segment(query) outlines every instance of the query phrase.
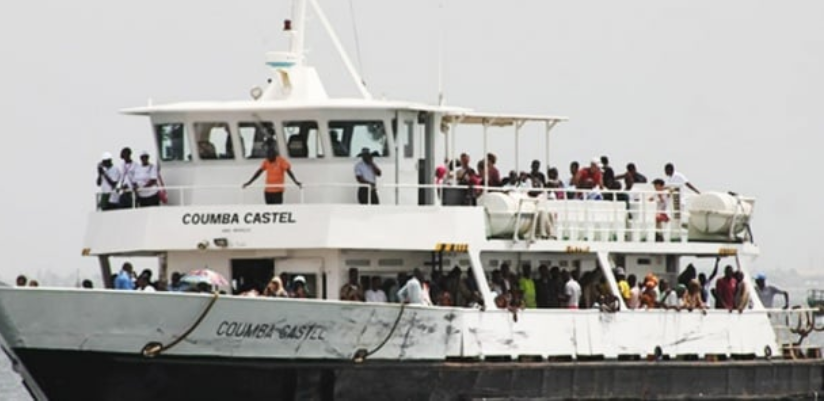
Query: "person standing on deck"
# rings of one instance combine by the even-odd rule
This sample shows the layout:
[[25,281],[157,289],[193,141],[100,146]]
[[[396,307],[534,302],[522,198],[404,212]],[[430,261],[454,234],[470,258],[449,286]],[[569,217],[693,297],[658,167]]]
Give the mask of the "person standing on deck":
[[365,301],[365,297],[363,289],[360,284],[358,270],[357,268],[350,268],[348,272],[348,277],[349,279],[347,283],[340,288],[340,300],[345,301]]
[[283,203],[284,181],[286,172],[298,187],[302,188],[302,184],[298,181],[291,170],[291,164],[284,158],[279,156],[275,147],[269,147],[267,153],[267,157],[262,164],[249,181],[243,184],[243,188],[247,188],[251,184],[264,172],[266,172],[266,186],[264,192],[265,202],[269,205],[278,205]]
[[530,263],[524,263],[522,270],[522,277],[519,278],[518,283],[518,287],[523,294],[524,302],[527,308],[537,308],[536,289],[534,281],[531,277],[532,271]]
[[624,174],[617,175],[615,178],[617,180],[623,179],[625,184],[625,189],[630,191],[635,183],[647,183],[647,178],[643,175],[637,171],[636,165],[633,163],[628,163]]
[[366,302],[387,303],[387,298],[386,294],[382,288],[382,280],[380,276],[373,276],[371,280],[371,289],[365,292]]
[[573,273],[565,271],[564,274],[567,281],[564,287],[564,292],[566,297],[565,302],[565,307],[569,309],[579,309],[579,304],[581,297],[582,292],[580,284],[576,280],[574,276],[576,274],[576,270]]
[[681,172],[676,172],[672,163],[667,163],[664,169],[666,177],[666,186],[676,188],[680,190],[685,186],[694,191],[698,194],[700,194],[700,191],[688,181],[688,179]]
[[121,175],[122,175],[120,185],[121,193],[119,201],[120,208],[131,208],[135,207],[134,184],[135,169],[137,165],[131,158],[132,150],[128,147],[126,147],[121,150],[120,156],[123,162],[122,166]]
[[98,176],[96,182],[101,188],[101,192],[99,202],[99,208],[103,211],[119,208],[119,194],[117,191],[118,185],[121,179],[121,174],[119,169],[112,164],[112,155],[108,152],[104,152],[102,159],[97,168]]
[[118,290],[135,290],[135,285],[133,281],[133,268],[131,262],[125,262],[116,277],[115,276],[114,288]]
[[417,268],[413,271],[413,275],[397,293],[397,296],[400,302],[408,304],[431,306],[432,304],[429,294],[428,287],[426,288],[426,284],[422,272]]
[[160,205],[160,200],[158,184],[158,171],[156,167],[149,162],[149,152],[143,151],[140,156],[141,164],[134,168],[133,184],[137,197],[137,205],[141,207],[156,206]]
[[789,308],[789,297],[788,292],[779,289],[771,285],[766,285],[766,276],[762,273],[755,276],[756,284],[756,291],[761,301],[765,308],[772,308],[775,295],[779,294],[783,295],[785,300],[784,309]]
[[369,204],[374,205],[379,205],[379,200],[376,187],[376,178],[381,176],[381,171],[377,165],[373,162],[373,156],[368,148],[362,148],[361,153],[357,156],[362,158],[355,166],[355,175],[357,180],[361,185],[358,189],[358,200],[360,204],[365,205]]
[[724,276],[720,278],[716,281],[715,293],[717,303],[715,307],[730,310],[735,309],[735,298],[738,285],[733,268],[732,266],[726,266]]

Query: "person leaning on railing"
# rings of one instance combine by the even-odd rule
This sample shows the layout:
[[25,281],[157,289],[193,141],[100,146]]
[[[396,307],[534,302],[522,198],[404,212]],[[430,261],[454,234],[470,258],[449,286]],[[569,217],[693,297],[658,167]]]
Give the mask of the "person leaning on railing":
[[762,272],[755,276],[756,284],[756,291],[761,302],[765,308],[772,308],[775,295],[780,294],[784,296],[785,302],[783,309],[787,309],[789,306],[789,295],[787,291],[781,290],[774,286],[770,285],[766,285],[766,277]]

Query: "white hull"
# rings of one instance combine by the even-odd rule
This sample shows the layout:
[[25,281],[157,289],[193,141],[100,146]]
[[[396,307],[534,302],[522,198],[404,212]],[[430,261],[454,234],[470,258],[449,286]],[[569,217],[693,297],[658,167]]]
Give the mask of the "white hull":
[[[370,358],[396,360],[441,360],[460,357],[483,358],[498,356],[600,356],[611,360],[621,355],[649,356],[659,347],[664,355],[731,355],[780,356],[772,327],[765,312],[749,311],[742,313],[714,310],[707,313],[666,310],[633,311],[606,313],[595,310],[520,310],[516,316],[506,310],[481,311],[474,309],[406,306],[397,325],[398,305],[306,300],[251,298],[221,296],[194,330],[182,341],[164,353],[168,355],[276,359],[350,360],[360,348],[373,352],[391,332],[391,338]],[[191,327],[210,303],[213,296],[177,293],[152,293],[40,289],[0,289],[0,331],[13,349],[36,349],[137,354],[150,342],[170,343]]]

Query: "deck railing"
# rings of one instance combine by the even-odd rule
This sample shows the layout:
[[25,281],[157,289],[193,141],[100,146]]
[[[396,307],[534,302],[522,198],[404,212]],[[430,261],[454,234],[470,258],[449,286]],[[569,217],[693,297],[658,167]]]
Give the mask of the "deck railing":
[[[516,228],[511,234],[513,239],[549,239],[583,241],[626,241],[659,242],[684,241],[688,239],[687,224],[689,215],[677,191],[636,190],[629,191],[494,187],[477,187],[434,184],[378,184],[377,189],[379,193],[390,191],[397,194],[427,192],[433,195],[434,206],[459,206],[470,205],[476,200],[487,193],[509,193],[519,208],[514,212]],[[262,193],[267,185],[242,188],[238,185],[169,186],[165,186],[169,206],[241,205],[263,203]],[[310,204],[357,203],[356,192],[359,187],[371,187],[352,183],[306,183],[301,187],[291,184],[284,184],[287,203]],[[335,199],[319,200],[320,195],[353,196],[346,202]],[[658,202],[662,197],[666,202],[665,210],[658,210]],[[519,231],[522,223],[533,225],[530,230]],[[381,205],[405,205],[383,200]],[[667,222],[657,221],[658,214],[663,214]],[[100,194],[96,194],[96,202],[100,200]]]
[[786,309],[764,309],[768,313],[776,335],[777,342],[784,352],[784,356],[793,358],[822,356],[824,337],[823,315],[815,308],[806,308],[794,307]]

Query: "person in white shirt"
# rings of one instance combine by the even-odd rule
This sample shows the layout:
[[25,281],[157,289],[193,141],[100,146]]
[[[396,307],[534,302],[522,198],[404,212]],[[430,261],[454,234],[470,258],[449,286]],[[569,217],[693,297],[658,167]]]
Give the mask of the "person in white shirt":
[[564,291],[566,296],[566,308],[573,309],[578,309],[581,296],[582,293],[580,283],[574,279],[572,273],[565,272],[567,281],[564,287]]
[[399,301],[406,304],[432,306],[428,288],[424,282],[423,275],[420,270],[416,268],[413,273],[413,277],[408,280],[407,282],[397,293]]
[[156,166],[152,165],[149,160],[149,152],[143,151],[140,156],[141,164],[134,169],[133,184],[137,194],[137,204],[139,207],[158,206],[160,203],[158,183],[158,172]]
[[637,309],[641,306],[640,302],[641,290],[637,283],[637,278],[635,274],[629,274],[627,278],[627,282],[630,287],[630,297],[627,302],[627,306],[631,309]]
[[137,165],[131,158],[132,152],[130,148],[126,147],[121,150],[120,156],[123,162],[121,171],[120,194],[119,204],[121,208],[132,208],[135,206],[134,181],[135,169]]
[[373,276],[371,280],[371,289],[365,292],[365,298],[366,302],[372,302],[383,303],[387,302],[387,297],[385,293],[382,289],[382,281],[380,276]]
[[379,200],[376,188],[376,178],[381,176],[381,171],[377,165],[373,162],[373,156],[370,152],[369,148],[363,148],[359,156],[362,159],[355,165],[355,175],[357,180],[361,185],[358,190],[358,199],[359,203],[364,205],[368,204],[379,205]]
[[100,191],[99,208],[103,211],[119,208],[119,200],[118,185],[121,180],[121,173],[119,169],[112,164],[112,155],[108,152],[104,152],[102,159],[97,168],[98,174],[96,184],[100,186]]
[[674,167],[672,163],[667,163],[664,169],[666,176],[665,182],[667,187],[677,188],[678,190],[682,190],[684,185],[685,186],[699,194],[700,192],[695,186],[690,183],[686,177],[682,173],[675,171]]

